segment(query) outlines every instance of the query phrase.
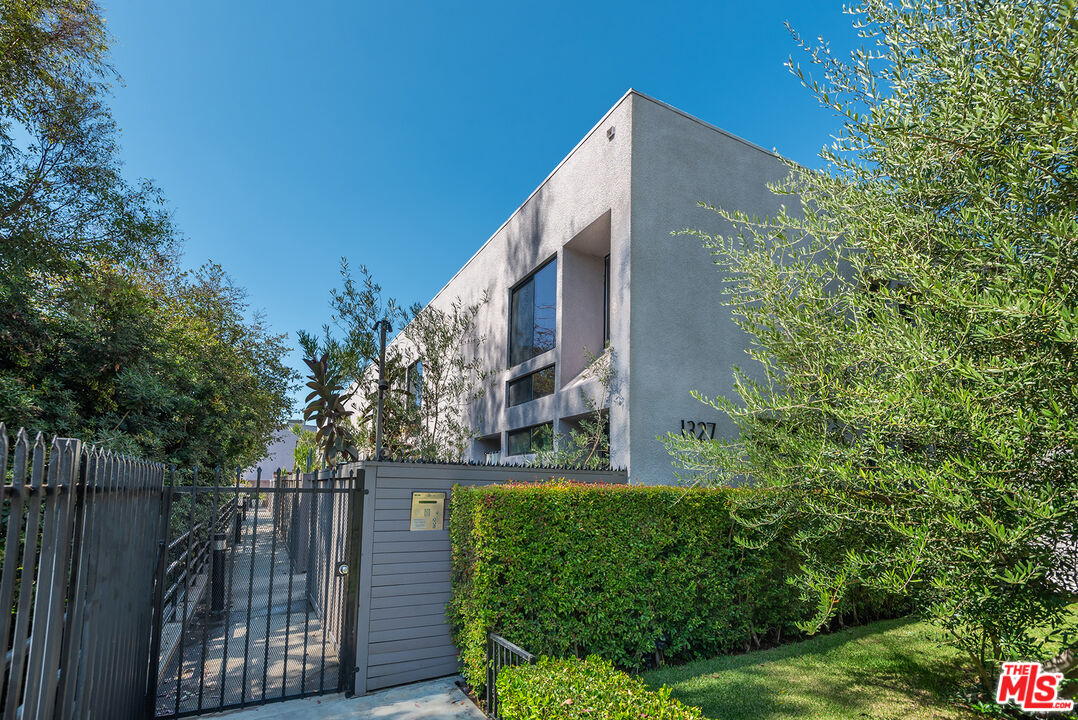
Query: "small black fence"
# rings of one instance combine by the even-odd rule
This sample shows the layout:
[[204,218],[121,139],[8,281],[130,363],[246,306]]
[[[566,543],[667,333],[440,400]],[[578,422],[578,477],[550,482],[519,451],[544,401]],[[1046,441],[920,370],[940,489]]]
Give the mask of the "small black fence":
[[487,652],[488,659],[486,685],[486,710],[489,716],[495,720],[500,720],[499,706],[497,691],[497,680],[499,672],[505,667],[529,664],[535,664],[535,657],[531,654],[500,636],[494,633],[489,633]]

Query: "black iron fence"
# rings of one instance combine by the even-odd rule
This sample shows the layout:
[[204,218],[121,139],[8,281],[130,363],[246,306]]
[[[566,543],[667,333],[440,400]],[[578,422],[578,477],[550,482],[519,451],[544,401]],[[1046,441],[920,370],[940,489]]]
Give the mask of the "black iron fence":
[[354,678],[357,575],[347,573],[357,563],[358,535],[352,510],[358,469],[277,477],[270,488],[198,470],[179,473],[164,466],[87,447],[75,439],[31,437],[21,429],[12,443],[0,422],[0,476],[3,480],[0,557],[0,630],[5,658],[0,669],[0,718],[4,720],[175,717],[327,692],[352,691]]
[[355,470],[350,473],[326,471],[297,476],[276,474],[271,485],[264,485],[260,474],[254,487],[243,485],[239,479],[224,485],[216,474],[208,486],[192,476],[189,483],[169,487],[174,510],[169,545],[170,563],[161,586],[168,588],[159,601],[163,622],[155,712],[158,718],[185,716],[329,692],[350,691],[354,680],[354,630],[345,626],[349,596],[348,572]]
[[159,559],[158,541],[167,519],[162,501],[166,472],[165,466],[87,448],[75,440],[55,438],[48,447],[40,433],[33,441],[23,429],[17,434],[12,453],[5,426],[0,422],[0,472],[3,476],[3,521],[6,526],[0,582],[0,637],[5,640],[0,708],[4,719],[144,717],[156,662],[151,631],[155,569]]
[[531,654],[497,634],[488,633],[486,693],[485,702],[488,715],[496,720],[500,720],[497,689],[497,680],[499,672],[505,667],[535,663],[535,657]]

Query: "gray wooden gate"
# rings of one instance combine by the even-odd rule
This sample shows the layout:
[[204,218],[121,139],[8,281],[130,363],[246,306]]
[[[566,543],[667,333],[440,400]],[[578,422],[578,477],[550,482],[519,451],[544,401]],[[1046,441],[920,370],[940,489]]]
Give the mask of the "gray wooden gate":
[[[404,683],[446,676],[458,672],[457,651],[451,640],[445,609],[451,593],[450,578],[451,553],[448,529],[450,492],[454,484],[477,485],[511,482],[535,482],[561,477],[581,482],[626,483],[625,471],[545,470],[534,468],[415,463],[365,462],[360,470],[362,518],[355,676],[355,690],[359,694]],[[436,530],[413,530],[411,513],[413,492],[446,493],[445,519]]]

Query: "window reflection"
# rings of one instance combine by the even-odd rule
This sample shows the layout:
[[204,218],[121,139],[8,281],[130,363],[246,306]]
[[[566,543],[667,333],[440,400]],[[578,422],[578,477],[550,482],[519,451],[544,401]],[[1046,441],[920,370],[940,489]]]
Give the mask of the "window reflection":
[[507,404],[511,407],[554,393],[555,375],[553,365],[512,381],[508,385]]
[[556,337],[556,283],[557,267],[556,260],[552,260],[537,271],[513,291],[511,301],[510,365],[516,365],[555,347]]

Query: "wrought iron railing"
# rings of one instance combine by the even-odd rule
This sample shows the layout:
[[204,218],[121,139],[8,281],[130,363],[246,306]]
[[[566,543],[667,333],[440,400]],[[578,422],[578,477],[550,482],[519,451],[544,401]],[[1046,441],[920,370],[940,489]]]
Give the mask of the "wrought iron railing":
[[487,655],[486,702],[486,710],[489,717],[495,720],[500,720],[498,696],[497,691],[497,680],[499,672],[505,667],[529,664],[535,664],[535,657],[515,644],[494,633],[488,633]]
[[233,535],[236,518],[241,509],[241,501],[239,497],[230,498],[219,510],[213,530],[208,532],[204,531],[204,523],[199,523],[170,542],[167,548],[167,557],[171,560],[165,569],[165,588],[162,605],[167,622],[174,619],[179,609],[178,601],[189,584],[195,582],[196,578],[207,572],[212,558],[213,540],[216,533],[223,532]]

